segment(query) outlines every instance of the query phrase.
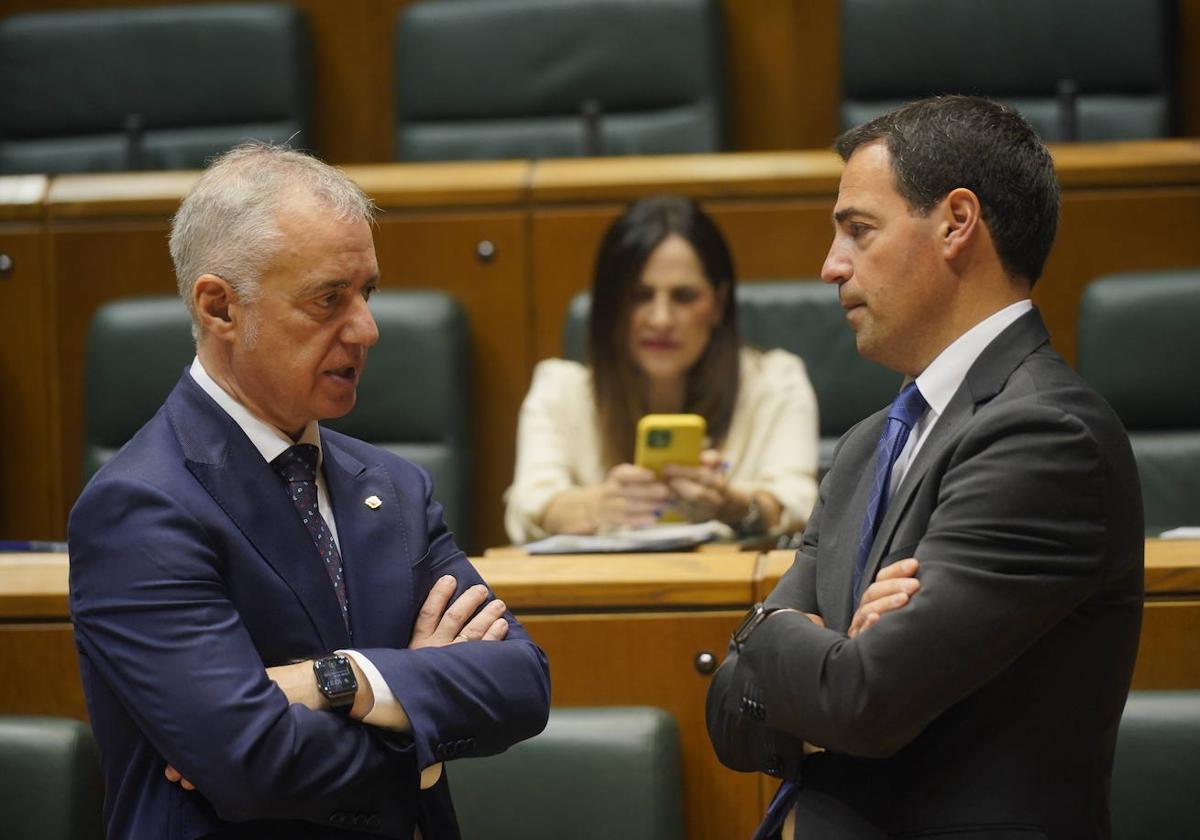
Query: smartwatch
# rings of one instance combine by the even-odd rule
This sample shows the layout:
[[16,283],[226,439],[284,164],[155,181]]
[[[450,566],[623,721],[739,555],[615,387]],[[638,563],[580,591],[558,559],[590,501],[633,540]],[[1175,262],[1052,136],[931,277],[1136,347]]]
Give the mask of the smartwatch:
[[348,714],[354,702],[358,686],[350,660],[343,654],[332,654],[314,660],[313,668],[318,688],[328,700],[333,711],[343,714]]
[[736,649],[740,652],[744,644],[757,627],[771,614],[779,608],[766,608],[762,602],[757,602],[747,613],[733,634],[732,639]]

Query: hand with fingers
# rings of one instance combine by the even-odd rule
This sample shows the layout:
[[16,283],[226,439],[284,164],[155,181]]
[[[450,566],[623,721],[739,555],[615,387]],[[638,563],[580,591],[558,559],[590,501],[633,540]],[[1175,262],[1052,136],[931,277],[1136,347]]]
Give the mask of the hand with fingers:
[[508,621],[503,617],[507,607],[500,598],[488,602],[488,588],[482,584],[473,585],[451,602],[458,584],[453,576],[445,575],[435,583],[418,614],[409,646],[413,650],[428,647],[436,647],[470,641],[502,641],[508,633]]
[[681,510],[689,521],[702,522],[721,517],[721,512],[729,505],[730,497],[722,455],[718,450],[711,449],[701,452],[699,466],[668,465],[663,471],[663,476],[672,497],[680,503]]
[[861,597],[859,607],[852,619],[848,634],[852,638],[876,624],[885,613],[899,609],[906,606],[920,588],[920,583],[916,576],[919,568],[917,558],[908,558],[891,564],[883,568]]
[[614,466],[600,485],[596,489],[594,515],[597,533],[608,533],[625,528],[642,528],[654,525],[669,499],[670,493],[666,485],[656,479],[654,471],[626,463]]

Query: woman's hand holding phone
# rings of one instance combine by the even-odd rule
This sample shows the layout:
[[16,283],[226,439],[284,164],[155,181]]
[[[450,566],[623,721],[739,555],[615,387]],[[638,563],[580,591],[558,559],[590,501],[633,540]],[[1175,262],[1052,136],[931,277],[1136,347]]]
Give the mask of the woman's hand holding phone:
[[729,502],[729,493],[722,456],[718,450],[709,449],[701,452],[699,466],[668,465],[663,468],[663,478],[671,494],[679,503],[679,508],[690,522],[702,522],[717,518]]
[[639,528],[653,526],[670,498],[670,492],[666,484],[657,480],[654,471],[624,462],[613,467],[598,487],[594,515],[597,533],[607,533],[624,528]]

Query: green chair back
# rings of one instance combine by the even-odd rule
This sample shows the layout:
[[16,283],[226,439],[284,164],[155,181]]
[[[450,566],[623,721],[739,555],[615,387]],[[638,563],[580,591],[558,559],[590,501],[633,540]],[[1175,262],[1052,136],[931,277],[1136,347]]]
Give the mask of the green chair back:
[[294,136],[297,147],[311,148],[311,44],[306,20],[300,11],[283,4],[242,3],[19,14],[0,20],[0,174],[88,172],[133,169],[199,169],[214,155],[248,139],[284,143]]
[[[402,160],[489,159],[564,157],[589,153],[589,137],[596,137],[600,146],[590,152],[612,155],[714,152],[723,149],[725,113],[722,22],[718,0],[454,0],[407,4],[398,17],[395,36],[396,158]],[[584,118],[589,108],[595,109],[593,119]]]
[[[461,545],[471,549],[468,487],[471,465],[469,374],[470,340],[466,316],[459,302],[445,293],[433,291],[381,291],[372,297],[371,308],[380,332],[380,341],[371,351],[359,386],[356,407],[345,417],[322,424],[388,450],[427,468],[435,481],[435,497],[443,504],[446,520]],[[188,313],[178,296],[120,299],[97,310],[89,330],[85,368],[85,437],[83,470],[85,481],[153,416],[195,354]]]
[[25,716],[0,716],[0,820],[5,840],[102,840],[104,833],[102,818],[104,786],[95,742],[88,725],[72,719]]
[[682,784],[678,731],[673,716],[660,709],[643,707],[552,708],[545,732],[498,755],[450,762],[446,768],[463,837],[497,840],[683,840]]
[[849,128],[911,100],[937,94],[955,93],[983,95],[1017,107],[1046,141],[1064,140],[1059,82],[1075,83],[1076,140],[1102,140],[1164,137],[1173,134],[1174,0],[973,0],[841,0],[842,127]]
[[1127,272],[1096,279],[1084,292],[1078,318],[1078,370],[1113,406],[1128,430],[1141,478],[1146,528],[1150,534],[1181,525],[1200,525],[1200,329],[1200,269]]
[[1194,836],[1200,821],[1200,799],[1197,795],[1197,781],[1200,777],[1200,690],[1130,692],[1119,729],[1112,779],[1111,804],[1113,840],[1158,840]]

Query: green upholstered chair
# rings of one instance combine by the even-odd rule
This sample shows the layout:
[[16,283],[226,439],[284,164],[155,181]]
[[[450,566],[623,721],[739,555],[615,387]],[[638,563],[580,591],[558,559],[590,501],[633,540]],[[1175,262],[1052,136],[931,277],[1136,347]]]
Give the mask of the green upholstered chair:
[[1197,783],[1200,778],[1200,690],[1130,692],[1119,729],[1112,779],[1111,800],[1113,840],[1159,840],[1195,836],[1200,825],[1200,799],[1197,795]]
[[[849,128],[908,101],[936,94],[954,93],[983,95],[1016,106],[1046,141],[1152,138],[1171,135],[1173,127],[1174,0],[972,0],[842,0],[842,127]],[[1075,83],[1075,138],[1064,136],[1058,85],[1065,80]]]
[[645,707],[600,707],[592,708],[552,708],[545,732],[498,755],[450,762],[446,768],[463,837],[497,840],[683,840],[681,768],[677,726],[672,715],[660,709]]
[[310,148],[311,48],[306,20],[299,11],[283,4],[244,3],[21,14],[0,19],[0,173],[55,173],[142,169],[201,169],[206,159],[249,138],[282,143],[297,134],[296,146]]
[[[539,158],[599,153],[611,155],[713,152],[723,148],[725,110],[722,25],[719,0],[456,0],[452,2],[431,1],[408,4],[399,15],[395,37],[396,159],[407,160]],[[594,107],[596,119],[589,121],[583,114]]]
[[1200,269],[1132,272],[1110,275],[1092,282],[1084,292],[1078,319],[1078,371],[1110,402],[1129,431],[1142,485],[1147,533],[1154,533],[1181,525],[1200,525],[1200,327]]
[[[372,297],[371,307],[380,331],[380,341],[371,351],[359,387],[356,407],[349,415],[324,425],[382,447],[426,467],[434,478],[436,498],[444,505],[446,520],[461,545],[470,547],[468,482],[470,473],[469,331],[462,305],[445,293],[430,291],[381,291]],[[84,474],[85,481],[153,415],[194,356],[188,313],[177,296],[114,300],[96,312],[89,331],[85,369],[85,419]]]
[[88,725],[72,719],[24,716],[0,716],[0,807],[0,833],[7,840],[102,840],[103,782],[95,743]]
[[[901,376],[863,358],[856,351],[854,335],[838,301],[836,287],[817,281],[799,280],[795,281],[742,282],[737,287],[739,326],[743,342],[766,349],[783,348],[803,358],[817,397],[820,431],[820,471],[823,475],[831,463],[834,448],[841,435],[865,417],[892,401],[900,387]],[[584,360],[590,295],[585,292],[576,296],[569,305],[563,339],[565,358]]]

